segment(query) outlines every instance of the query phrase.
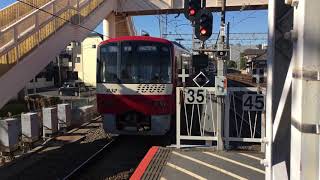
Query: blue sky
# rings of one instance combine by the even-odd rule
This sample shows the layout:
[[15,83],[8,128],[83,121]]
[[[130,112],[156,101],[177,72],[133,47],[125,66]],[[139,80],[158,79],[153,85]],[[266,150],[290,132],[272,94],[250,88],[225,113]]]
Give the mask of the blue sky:
[[17,0],[1,0],[0,3],[0,9],[1,9],[6,6],[10,4],[11,4]]
[[[246,11],[238,12],[240,11],[231,12],[227,12],[226,19],[231,23],[231,27],[230,32],[240,32],[244,33],[255,32],[263,32],[263,33],[267,32],[267,10],[258,10],[256,11]],[[135,26],[138,31],[143,30],[149,32],[153,36],[160,36],[159,29],[159,15],[155,16],[138,16],[133,18]],[[168,15],[168,33],[191,33],[192,31],[189,21],[187,21],[183,14],[180,14],[180,17],[174,17],[178,15]],[[220,20],[220,13],[214,13],[214,32],[218,32]],[[0,8],[2,8],[16,1],[17,0],[0,0]],[[99,25],[96,30],[102,33],[102,27],[103,26]],[[165,15],[162,15],[162,19],[164,20]]]
[[[267,10],[257,11],[227,12],[226,17],[226,21],[229,21],[231,25],[231,32],[267,32]],[[159,23],[158,16],[142,16],[138,17],[134,17],[134,22],[136,26],[140,29],[146,30],[152,34],[159,35]],[[176,20],[173,22],[168,24],[168,31],[174,31],[176,29],[184,33],[189,32],[192,30],[189,24],[184,15],[185,14],[180,14],[179,18],[175,18],[176,15],[168,15],[168,21]],[[217,32],[219,28],[220,22],[220,13],[214,13],[214,31]],[[162,15],[162,16],[164,20],[165,15]],[[178,26],[178,28],[174,27]],[[187,24],[184,26],[182,25]]]

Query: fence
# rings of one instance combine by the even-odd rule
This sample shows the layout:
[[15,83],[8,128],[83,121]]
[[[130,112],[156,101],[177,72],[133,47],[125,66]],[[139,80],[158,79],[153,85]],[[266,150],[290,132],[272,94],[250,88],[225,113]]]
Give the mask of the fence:
[[30,6],[26,4],[31,4],[35,6],[36,7],[40,7],[51,1],[52,0],[24,0],[22,1],[26,3],[18,2],[16,2],[7,7],[4,8],[0,10],[0,29],[3,29],[8,26],[14,23],[19,20],[25,16],[29,13],[35,10],[34,9],[32,6]]
[[[215,88],[209,87],[193,88],[195,87],[176,87],[176,107],[177,111],[176,114],[177,147],[180,149],[182,140],[189,140],[193,141],[197,140],[210,141],[214,141],[218,143],[218,133],[223,130],[219,130],[217,116],[217,98],[215,95]],[[245,87],[230,87],[228,90],[228,94],[222,104],[224,108],[223,135],[223,139],[226,148],[230,148],[230,142],[242,142],[261,143],[261,151],[264,151],[264,145],[261,137],[265,137],[265,127],[264,108],[265,104],[264,95],[257,91],[257,88]]]
[[[176,119],[177,143],[177,147],[180,148],[181,146],[181,140],[193,140],[214,141],[218,140],[216,132],[217,132],[217,123],[215,113],[216,115],[216,99],[214,93],[214,88],[190,88],[176,87]],[[192,97],[187,97],[190,92],[194,94],[200,96],[193,97],[195,102],[188,102],[188,99],[192,101]]]
[[245,87],[239,87],[235,88],[228,88],[228,94],[225,100],[225,112],[224,135],[225,145],[228,149],[230,142],[250,142],[261,143],[261,151],[264,151],[264,145],[261,137],[265,137],[265,121],[264,112],[265,102],[263,93],[257,91],[257,88]]

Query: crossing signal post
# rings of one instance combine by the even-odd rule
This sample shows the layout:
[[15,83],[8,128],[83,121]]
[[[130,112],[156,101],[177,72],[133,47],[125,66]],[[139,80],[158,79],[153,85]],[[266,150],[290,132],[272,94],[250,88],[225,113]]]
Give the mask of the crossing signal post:
[[197,15],[196,20],[197,18],[195,25],[195,33],[196,37],[202,41],[205,41],[210,38],[212,34],[213,24],[213,17],[212,13],[208,10],[206,9],[202,9]]
[[216,51],[216,57],[222,58],[226,58],[228,55],[228,53],[229,49],[222,49],[224,50],[220,50]]

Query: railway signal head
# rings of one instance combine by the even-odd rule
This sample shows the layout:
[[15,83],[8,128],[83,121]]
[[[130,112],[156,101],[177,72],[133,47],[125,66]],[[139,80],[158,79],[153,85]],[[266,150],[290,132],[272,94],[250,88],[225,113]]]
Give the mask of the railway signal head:
[[197,19],[196,18],[197,15],[200,11],[202,7],[202,0],[187,0],[183,1],[186,3],[184,4],[185,14],[186,18],[193,22]]
[[205,9],[204,9],[202,10],[201,10],[199,14],[198,14],[196,18],[197,18],[195,28],[195,33],[196,37],[202,41],[205,41],[210,38],[212,34],[213,24],[213,16],[211,12]]

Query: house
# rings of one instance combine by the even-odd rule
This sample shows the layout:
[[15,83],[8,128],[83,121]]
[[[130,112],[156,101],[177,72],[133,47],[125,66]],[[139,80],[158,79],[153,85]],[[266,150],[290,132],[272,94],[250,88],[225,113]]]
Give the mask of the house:
[[98,46],[103,40],[103,38],[99,35],[95,33],[91,33],[81,44],[81,49],[75,58],[74,70],[78,75],[78,79],[84,82],[86,85],[91,86],[96,86],[96,72],[97,56],[97,52]]
[[[251,74],[253,74],[253,69],[257,68],[256,65],[261,63],[261,66],[265,66],[266,68],[266,62],[267,56],[266,57],[267,51],[266,49],[247,49],[243,52],[243,56],[246,60],[246,73]],[[264,64],[265,62],[265,65],[262,64]]]
[[237,66],[237,67],[240,71],[241,64],[240,66],[241,62],[241,54],[247,49],[252,49],[256,48],[256,45],[249,45],[235,44],[231,44],[230,47],[230,60],[236,62]]
[[97,48],[100,43],[103,39],[98,34],[92,33],[81,43],[77,42],[70,42],[66,48],[40,73],[32,80],[26,85],[25,92],[29,94],[37,92],[38,90],[55,87],[60,87],[63,82],[78,80],[82,81],[87,85],[91,86],[95,86],[96,82],[96,68],[97,52]]

